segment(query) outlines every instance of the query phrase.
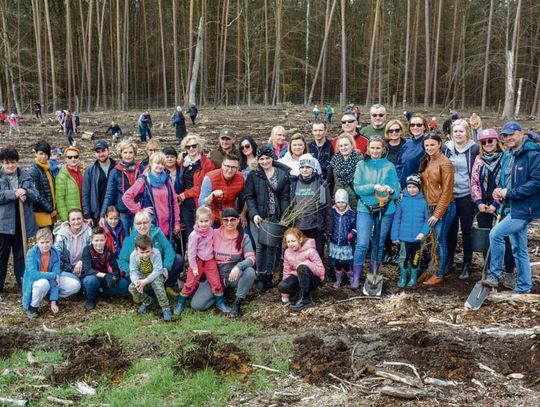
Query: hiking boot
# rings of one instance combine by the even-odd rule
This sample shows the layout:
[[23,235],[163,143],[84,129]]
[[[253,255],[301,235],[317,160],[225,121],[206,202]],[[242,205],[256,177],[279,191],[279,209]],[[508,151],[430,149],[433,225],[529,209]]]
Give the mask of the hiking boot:
[[465,261],[463,265],[462,270],[459,276],[458,277],[460,280],[465,281],[469,279],[470,275],[470,261]]
[[504,272],[503,277],[501,282],[504,287],[511,290],[514,290],[516,286],[517,282],[517,272],[511,272],[509,273],[505,273]]
[[273,282],[273,275],[269,273],[266,273],[264,279],[264,283],[263,281],[265,291],[268,290],[272,289],[274,287]]
[[174,313],[175,315],[179,315],[184,311],[186,302],[188,297],[180,294],[178,302],[174,309]]
[[424,285],[432,286],[437,285],[443,282],[443,277],[438,276],[436,275],[432,275],[429,279],[423,282]]
[[343,276],[343,270],[336,270],[335,273],[335,281],[333,284],[333,288],[337,289],[341,287]]
[[353,274],[352,272],[351,288],[354,289],[358,289],[360,285],[360,280],[363,268],[363,265],[353,265],[352,268]]
[[223,312],[225,313],[229,313],[233,310],[225,304],[223,295],[215,295],[216,308],[217,308]]
[[399,280],[398,285],[400,288],[404,288],[406,286],[407,282],[407,278],[409,269],[404,267],[404,265],[400,265],[400,276]]
[[38,318],[39,315],[37,307],[29,306],[27,312],[26,310],[27,317],[31,319]]
[[163,320],[167,322],[171,321],[172,319],[172,314],[170,309],[168,308],[164,309],[163,310]]
[[302,310],[313,306],[313,303],[310,297],[309,298],[309,293],[303,292],[302,292],[300,297],[298,301],[290,306],[290,309],[297,312]]
[[241,310],[241,305],[243,301],[243,299],[236,297],[231,311],[230,313],[230,317],[235,319],[240,317],[242,315]]
[[407,285],[408,287],[412,287],[416,285],[419,273],[419,269],[418,268],[414,269],[415,268],[411,269],[411,276],[408,284]]
[[446,267],[446,274],[451,273],[455,273],[456,271],[456,266],[454,260],[449,260]]
[[264,273],[260,272],[262,273],[257,273],[258,279],[256,284],[256,288],[257,292],[262,293],[266,291],[265,287],[265,283],[266,273]]
[[498,284],[498,280],[494,275],[490,274],[487,277],[479,282],[485,286],[493,288],[497,288]]
[[96,304],[95,300],[87,300],[84,307],[86,311],[89,311],[95,309],[96,305]]
[[142,313],[140,314],[146,313],[146,312],[152,303],[153,302],[151,297],[149,296],[147,296],[147,297],[139,307],[138,309],[138,313]]

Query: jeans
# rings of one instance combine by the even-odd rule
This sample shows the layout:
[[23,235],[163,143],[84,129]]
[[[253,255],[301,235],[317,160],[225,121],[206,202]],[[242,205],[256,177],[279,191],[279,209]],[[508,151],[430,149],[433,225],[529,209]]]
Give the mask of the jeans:
[[290,276],[283,280],[278,284],[278,289],[281,293],[288,294],[291,296],[293,296],[300,291],[304,293],[308,293],[316,289],[321,283],[320,278],[313,273],[310,268],[302,264],[297,267],[297,276]]
[[460,198],[455,198],[456,214],[451,224],[448,234],[448,257],[450,262],[453,262],[458,238],[458,226],[460,226],[461,230],[463,246],[463,263],[470,263],[472,259],[472,241],[471,230],[475,214],[475,206],[469,194],[468,196]]
[[[354,252],[354,265],[363,265],[365,261],[366,256],[369,245],[372,240],[372,231],[374,223],[374,216],[369,213],[361,212],[357,212],[356,226],[357,234],[357,240]],[[379,243],[378,241],[377,253],[375,253],[375,244],[373,245],[371,253],[371,263],[381,263],[384,246],[384,242],[387,234],[391,227],[394,214],[391,214],[385,214],[382,218],[380,228]]]
[[258,240],[258,234],[259,228],[252,222],[250,222],[250,229],[254,239],[256,254],[256,266],[257,274],[259,275],[268,273],[268,274],[272,275],[273,273],[276,257],[276,253],[279,247],[268,246],[260,244]]
[[122,224],[124,230],[125,236],[124,238],[127,238],[130,234],[133,228],[134,216],[134,215],[129,212],[121,212],[120,215],[120,220]]
[[151,129],[149,127],[145,125],[146,126],[139,126],[140,138],[142,142],[146,142],[148,136],[148,139],[151,139],[152,137]]
[[182,237],[184,245],[184,249],[186,252],[187,248],[188,238],[193,230],[195,222],[195,218],[196,206],[194,198],[187,198],[180,206],[180,218],[184,228],[182,231]]
[[66,128],[66,133],[69,145],[72,146],[74,145],[73,130],[72,128]]
[[454,202],[451,202],[448,207],[447,210],[442,219],[437,222],[434,227],[434,231],[436,236],[438,249],[439,259],[439,269],[434,275],[441,277],[444,275],[448,261],[448,252],[447,239],[450,227],[456,214],[456,207]]
[[528,225],[531,220],[517,219],[512,219],[510,213],[503,220],[493,227],[490,233],[490,273],[498,279],[501,277],[505,251],[505,237],[508,236],[512,247],[512,252],[516,262],[516,266],[518,274],[518,279],[515,291],[519,293],[530,293],[532,286],[532,277],[529,257],[528,252]]
[[117,285],[112,288],[108,288],[105,283],[105,278],[99,278],[94,275],[88,275],[82,279],[82,284],[85,294],[87,301],[95,301],[96,295],[100,289],[105,296],[111,296],[109,295],[117,296],[124,295],[128,293],[129,281],[125,278],[121,278],[117,281]]

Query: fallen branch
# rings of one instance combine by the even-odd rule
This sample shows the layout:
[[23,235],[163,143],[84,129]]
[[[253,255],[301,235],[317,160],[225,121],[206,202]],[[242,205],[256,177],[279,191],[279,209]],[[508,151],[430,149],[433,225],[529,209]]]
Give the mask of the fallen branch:
[[414,365],[401,362],[391,362],[383,361],[383,366],[405,366],[411,369],[414,373],[416,377],[420,380],[421,380],[421,378],[416,367]]
[[361,388],[365,388],[362,385],[348,381],[337,376],[331,373],[328,373],[329,376],[342,383],[352,386]]
[[438,379],[429,377],[424,378],[424,383],[443,387],[456,386],[459,384],[457,382],[452,380],[448,381]]
[[64,405],[71,405],[75,403],[72,400],[62,399],[51,396],[47,396],[47,400],[53,402]]
[[415,377],[413,377],[400,373],[383,369],[380,369],[373,366],[368,366],[368,372],[372,374],[398,382],[406,384],[413,387],[422,388],[424,383],[420,380]]
[[478,365],[480,369],[488,372],[494,376],[497,377],[503,377],[502,375],[497,372],[493,369],[481,363],[478,363]]
[[27,400],[15,399],[0,397],[0,403],[9,405],[18,406],[24,406],[27,404]]
[[507,302],[530,303],[540,303],[540,294],[519,294],[513,293],[495,292],[497,293],[492,293],[485,299],[494,303]]
[[341,300],[336,301],[336,303],[342,303],[351,301],[359,299],[372,299],[381,300],[382,298],[383,297],[371,296],[354,296],[356,297],[351,297],[347,299]]
[[483,389],[487,389],[486,388],[481,382],[476,379],[472,379],[471,382],[480,387]]
[[452,327],[463,328],[463,326],[462,325],[456,324],[446,321],[434,318],[429,318],[428,321],[429,323],[440,324],[441,324]]
[[282,372],[279,370],[267,367],[262,365],[252,364],[251,366],[255,368],[265,370],[271,372],[285,375],[295,380],[299,380],[299,378],[291,374],[289,374]]
[[507,336],[533,335],[540,335],[540,326],[535,326],[530,328],[512,328],[498,327],[482,328],[478,328],[474,327],[473,331],[478,333],[487,334],[504,337]]
[[76,389],[80,394],[93,396],[96,394],[96,390],[84,382],[77,382],[76,385]]
[[421,390],[409,388],[401,387],[385,386],[380,389],[381,394],[393,397],[405,399],[413,399],[425,397],[433,397],[435,394]]
[[29,364],[32,365],[36,364],[37,362],[37,360],[33,355],[31,351],[30,350],[27,354],[27,359]]

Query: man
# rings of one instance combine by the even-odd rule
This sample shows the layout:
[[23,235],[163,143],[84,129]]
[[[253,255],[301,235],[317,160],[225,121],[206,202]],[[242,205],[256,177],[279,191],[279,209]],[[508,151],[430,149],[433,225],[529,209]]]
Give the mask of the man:
[[149,140],[146,145],[145,148],[146,157],[141,161],[140,166],[140,172],[141,174],[148,165],[151,155],[162,150],[162,146],[160,141],[156,139],[152,139],[154,140]]
[[386,124],[387,118],[387,114],[386,109],[383,105],[379,104],[374,104],[370,109],[370,124],[360,130],[360,134],[369,139],[375,136],[379,136],[383,138],[385,136],[384,132]]
[[327,139],[327,125],[323,122],[315,122],[312,126],[312,133],[314,140],[308,143],[308,148],[313,157],[318,160],[322,170],[322,177],[326,179],[327,172],[327,168],[332,157],[333,153],[332,145],[331,141]]
[[[365,154],[369,139],[361,135],[357,134],[357,127],[358,123],[356,118],[353,112],[348,113],[344,113],[341,120],[342,128],[343,132],[352,136],[355,140],[356,148],[361,154]],[[338,153],[337,141],[337,137],[332,140],[332,144],[334,153]]]
[[152,130],[151,132],[152,124],[152,119],[149,111],[145,110],[139,117],[138,121],[138,125],[140,136],[140,138],[142,142],[146,142],[148,137],[149,140],[150,139],[152,138]]
[[211,151],[208,157],[214,164],[216,169],[220,169],[225,155],[231,153],[236,150],[235,142],[236,138],[234,131],[228,128],[224,128],[220,130],[219,143],[219,147],[216,149]]
[[509,237],[516,265],[518,275],[517,284],[513,292],[521,294],[530,293],[532,286],[532,279],[530,263],[528,252],[528,225],[532,220],[540,217],[540,148],[535,144],[526,138],[519,123],[513,121],[505,123],[500,134],[508,148],[502,159],[499,186],[493,192],[493,198],[506,203],[505,209],[507,216],[490,231],[490,261],[489,274],[481,283],[486,286],[496,288],[501,277],[505,251],[505,236]]
[[[20,209],[23,209],[26,239],[34,236],[37,231],[33,211],[33,203],[38,201],[39,195],[29,174],[18,167],[19,155],[16,149],[10,146],[0,150],[0,227],[0,293],[3,289],[8,267],[8,262],[11,252],[13,252],[13,265],[17,286],[22,290],[22,280],[25,268],[25,259]],[[22,201],[22,206],[18,203]]]
[[211,171],[204,177],[199,198],[199,206],[205,205],[210,207],[212,211],[214,219],[214,227],[219,227],[221,217],[221,213],[225,208],[232,207],[237,209],[243,207],[243,200],[241,196],[244,185],[244,177],[239,171],[239,157],[231,153],[224,156],[221,168],[217,169]]
[[107,186],[108,177],[111,171],[116,166],[116,161],[110,158],[109,146],[106,141],[100,140],[95,142],[94,149],[96,160],[92,165],[87,168],[83,176],[82,199],[83,217],[88,220],[91,226],[98,224]]
[[42,119],[42,107],[40,102],[38,101],[37,100],[34,104],[35,110],[36,119]]

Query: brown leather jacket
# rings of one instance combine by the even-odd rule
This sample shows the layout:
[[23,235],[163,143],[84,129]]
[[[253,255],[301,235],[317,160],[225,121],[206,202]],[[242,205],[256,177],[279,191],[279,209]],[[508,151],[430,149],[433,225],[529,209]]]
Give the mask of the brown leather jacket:
[[421,174],[423,192],[426,200],[429,206],[436,206],[432,214],[439,219],[443,217],[449,205],[454,199],[453,193],[454,185],[454,168],[452,162],[441,152],[437,152],[430,160],[426,168]]

